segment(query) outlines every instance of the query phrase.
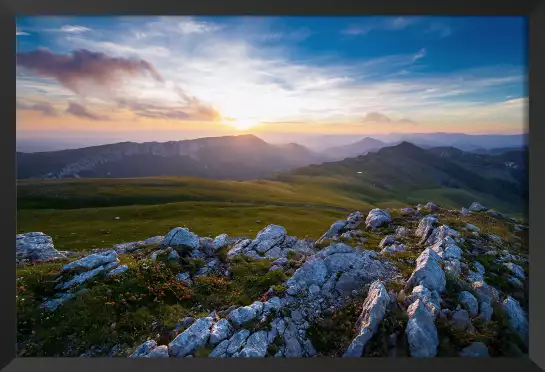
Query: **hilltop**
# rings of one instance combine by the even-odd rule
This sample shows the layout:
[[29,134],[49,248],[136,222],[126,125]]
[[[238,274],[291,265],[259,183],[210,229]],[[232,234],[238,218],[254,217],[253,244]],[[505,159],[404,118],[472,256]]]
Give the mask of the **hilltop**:
[[39,231],[17,235],[17,260],[18,356],[231,357],[289,357],[340,356],[349,357],[522,356],[527,353],[528,331],[528,261],[527,226],[520,220],[496,213],[476,202],[469,209],[449,210],[429,202],[414,208],[392,209],[373,209],[367,213],[354,211],[335,222],[321,234],[303,238],[292,235],[291,227],[269,224],[253,237],[220,234],[215,237],[194,234],[193,226],[172,228],[163,235],[116,244],[111,247],[85,252],[57,250],[51,237]]

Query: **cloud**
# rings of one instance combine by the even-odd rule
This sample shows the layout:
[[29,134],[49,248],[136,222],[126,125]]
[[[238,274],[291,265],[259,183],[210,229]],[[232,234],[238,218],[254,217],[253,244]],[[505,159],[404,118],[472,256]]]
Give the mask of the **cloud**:
[[74,51],[70,54],[58,54],[43,48],[34,51],[17,53],[17,64],[41,77],[53,78],[66,88],[80,95],[85,95],[87,90],[92,87],[107,91],[111,90],[123,82],[123,78],[127,76],[149,75],[156,81],[163,82],[162,78],[151,63],[140,59],[115,58],[102,53],[82,49]]
[[430,26],[428,30],[428,33],[435,33],[439,35],[439,37],[444,38],[450,36],[453,32],[452,28],[448,25],[444,23],[440,22],[433,22]]
[[16,28],[16,36],[29,36],[30,34],[26,32],[24,32],[18,28]]
[[75,116],[80,117],[86,119],[97,121],[109,120],[110,119],[106,116],[96,114],[89,111],[82,105],[76,102],[69,102],[69,106],[66,110],[66,112]]
[[384,124],[394,125],[399,124],[403,124],[416,125],[416,122],[408,118],[402,118],[398,120],[394,120],[384,114],[377,112],[370,112],[363,118],[363,123]]
[[413,60],[414,62],[426,56],[426,49],[424,48],[422,48],[413,56]]
[[68,33],[74,33],[78,34],[86,32],[92,31],[91,29],[86,27],[81,26],[67,25],[66,25],[61,27],[60,31]]
[[388,18],[384,20],[380,21],[374,21],[373,18],[369,21],[364,24],[360,24],[352,25],[341,31],[342,34],[355,36],[356,35],[365,35],[372,31],[396,31],[403,30],[412,25],[416,24],[421,21],[421,17],[411,16],[402,17]]
[[135,116],[139,117],[159,119],[194,121],[218,121],[221,117],[217,111],[210,107],[201,103],[200,101],[193,97],[186,97],[188,102],[184,105],[170,105],[170,106],[145,102],[139,102],[134,100],[120,99],[117,101],[117,105],[122,108],[129,109]]
[[222,28],[221,26],[213,23],[207,22],[203,22],[195,21],[191,19],[186,19],[188,20],[183,20],[178,23],[178,30],[183,34],[201,34],[205,33],[214,32]]
[[20,110],[35,111],[40,112],[45,115],[48,116],[57,116],[58,114],[54,107],[49,103],[45,102],[30,104],[20,101],[16,101],[16,108]]
[[390,123],[392,120],[390,118],[383,114],[376,112],[369,112],[365,117],[363,121],[365,123],[369,122],[378,123]]

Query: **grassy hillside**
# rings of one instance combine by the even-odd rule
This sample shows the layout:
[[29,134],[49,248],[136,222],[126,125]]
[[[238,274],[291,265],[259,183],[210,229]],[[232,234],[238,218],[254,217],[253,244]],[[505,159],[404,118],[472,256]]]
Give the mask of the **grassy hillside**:
[[164,235],[171,229],[178,226],[186,226],[201,236],[213,236],[225,232],[232,236],[253,236],[266,225],[274,223],[285,226],[289,234],[304,237],[318,238],[335,220],[343,218],[353,210],[367,211],[375,207],[388,208],[411,206],[431,200],[447,208],[458,208],[468,205],[476,200],[504,212],[510,212],[507,204],[504,209],[492,198],[465,190],[443,188],[416,190],[404,193],[386,191],[356,178],[344,177],[333,178],[302,176],[290,176],[281,181],[219,181],[190,178],[94,179],[28,180],[18,181],[18,216],[17,233],[41,231],[53,237],[56,248],[63,250],[84,250],[107,247],[125,241],[133,241],[157,235]]

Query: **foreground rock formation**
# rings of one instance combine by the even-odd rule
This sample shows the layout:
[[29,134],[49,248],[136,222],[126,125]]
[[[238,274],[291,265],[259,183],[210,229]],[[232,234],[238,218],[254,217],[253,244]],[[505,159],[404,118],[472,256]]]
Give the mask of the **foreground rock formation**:
[[[141,241],[117,244],[112,249],[98,250],[73,260],[62,267],[56,280],[54,295],[40,305],[49,313],[86,291],[86,285],[94,280],[116,276],[121,280],[130,267],[120,264],[119,255],[136,254],[147,247],[157,247],[143,258],[151,260],[165,259],[176,263],[188,258],[201,260],[205,263],[195,272],[183,271],[176,276],[184,286],[191,287],[195,278],[205,276],[230,277],[230,261],[239,256],[272,261],[270,271],[285,269],[290,257],[297,256],[299,265],[284,283],[285,292],[276,293],[271,288],[264,297],[244,306],[236,306],[204,316],[184,319],[172,340],[161,345],[151,338],[134,347],[129,357],[194,357],[206,348],[209,357],[311,357],[319,355],[307,331],[321,323],[325,314],[341,309],[349,303],[360,302],[361,309],[349,344],[342,346],[344,357],[362,357],[371,341],[380,330],[381,323],[396,308],[406,315],[403,332],[411,357],[436,357],[440,350],[440,336],[437,324],[443,322],[463,331],[474,332],[474,321],[489,322],[494,315],[493,309],[497,304],[508,318],[511,329],[528,343],[528,322],[526,312],[516,299],[486,282],[491,274],[474,257],[486,256],[488,252],[496,252],[493,262],[511,274],[509,281],[513,287],[522,288],[527,278],[523,259],[506,250],[506,243],[497,235],[481,233],[479,227],[467,223],[456,228],[441,223],[442,208],[430,202],[423,206],[402,209],[398,213],[409,222],[404,226],[386,210],[373,209],[366,216],[360,212],[351,213],[346,220],[337,221],[316,241],[290,236],[283,226],[269,224],[252,239],[221,234],[214,238],[199,236],[187,228],[176,227],[164,236],[157,236]],[[17,235],[17,262],[23,264],[35,261],[65,259],[71,255],[54,250],[52,239],[41,232]],[[474,357],[489,355],[486,343],[476,342],[465,346],[458,355]],[[502,219],[477,202],[468,209],[447,212],[459,219],[481,212]],[[366,239],[379,237],[381,243],[367,244]],[[510,223],[522,228],[519,220]],[[220,252],[226,257],[220,260]]]

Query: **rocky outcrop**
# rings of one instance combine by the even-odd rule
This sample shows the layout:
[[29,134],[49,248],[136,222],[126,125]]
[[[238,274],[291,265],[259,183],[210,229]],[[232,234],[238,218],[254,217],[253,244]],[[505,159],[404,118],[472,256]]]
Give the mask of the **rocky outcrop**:
[[198,236],[190,231],[188,228],[177,227],[172,230],[167,234],[162,242],[162,245],[172,247],[176,249],[187,249],[194,250],[198,249],[200,241]]
[[390,300],[390,298],[382,282],[376,281],[371,284],[360,316],[357,322],[358,334],[352,342],[343,356],[346,357],[361,357],[366,344],[376,332],[380,323],[384,317]]
[[66,256],[54,248],[53,241],[51,237],[41,232],[29,232],[31,233],[19,234],[16,235],[16,263],[20,263],[52,260],[54,259],[65,258]]

